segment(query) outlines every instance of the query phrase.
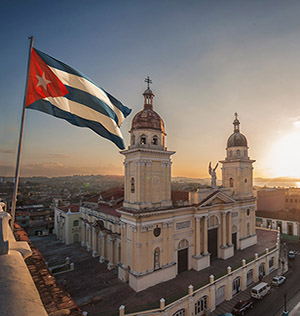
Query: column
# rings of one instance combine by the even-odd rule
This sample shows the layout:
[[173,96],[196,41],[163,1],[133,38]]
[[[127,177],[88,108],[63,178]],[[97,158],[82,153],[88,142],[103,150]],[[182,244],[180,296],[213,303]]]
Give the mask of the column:
[[255,213],[254,209],[251,209],[250,214],[251,214],[250,218],[251,222],[251,229],[250,233],[251,235],[255,235],[256,234],[255,223],[256,219],[255,218]]
[[244,237],[248,237],[247,234],[247,213],[245,209],[243,211],[244,225]]
[[131,252],[132,256],[131,261],[131,266],[132,270],[136,271],[136,234],[137,228],[134,226],[131,227],[132,231],[132,235]]
[[200,255],[200,218],[195,218],[195,240],[196,238],[195,243],[195,255],[198,256]]
[[107,258],[109,262],[108,265],[108,269],[112,269],[113,265],[114,267],[113,261],[114,263],[114,239],[113,237],[109,235],[107,239],[107,247],[108,245],[107,254]]
[[92,256],[95,257],[98,255],[98,235],[97,231],[95,227],[92,228],[93,244],[93,249],[92,249],[93,251]]
[[105,238],[106,240],[105,236],[106,237],[105,233],[101,232],[100,233],[100,245],[101,243],[100,251],[100,255],[99,262],[102,263],[105,261],[106,255],[106,243]]
[[203,254],[206,255],[208,254],[208,234],[207,223],[208,217],[206,216],[204,216],[203,229]]
[[81,242],[81,246],[84,246],[86,242],[86,226],[83,220],[82,219],[81,226],[82,227],[81,234],[82,235]]
[[91,244],[93,243],[92,236],[92,228],[89,224],[89,243],[88,250],[91,250],[93,245]]
[[121,256],[120,260],[123,265],[126,266],[126,259],[125,261],[126,254],[125,256],[126,252],[126,231],[125,226],[126,228],[125,224],[126,225],[125,223],[121,223]]
[[222,212],[222,243],[221,247],[225,248],[226,246],[226,213],[224,212]]
[[229,212],[228,213],[228,236],[227,243],[228,241],[228,246],[232,246],[232,215],[231,211]]

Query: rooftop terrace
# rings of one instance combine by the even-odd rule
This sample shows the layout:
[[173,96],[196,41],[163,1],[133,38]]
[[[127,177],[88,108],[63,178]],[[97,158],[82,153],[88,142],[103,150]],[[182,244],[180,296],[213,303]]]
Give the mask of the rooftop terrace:
[[43,255],[50,264],[60,262],[66,257],[70,257],[71,262],[75,262],[75,270],[61,275],[57,275],[57,279],[65,288],[80,307],[91,315],[118,315],[118,309],[120,305],[126,305],[126,313],[131,312],[159,307],[159,300],[164,297],[167,304],[187,294],[189,284],[193,285],[195,289],[199,288],[209,282],[209,277],[212,273],[216,279],[225,274],[229,265],[233,270],[240,266],[242,258],[249,261],[254,259],[254,253],[262,254],[266,248],[270,249],[276,245],[277,232],[272,231],[257,229],[258,243],[244,250],[238,250],[234,257],[226,260],[218,259],[212,262],[211,266],[198,272],[193,270],[186,271],[180,274],[174,279],[152,287],[138,293],[134,292],[128,285],[119,280],[116,271],[108,271],[105,264],[100,264],[98,258],[93,258],[89,252],[78,244],[69,245],[65,245],[58,242],[53,235],[46,237],[35,237],[32,241],[35,246],[41,251]]

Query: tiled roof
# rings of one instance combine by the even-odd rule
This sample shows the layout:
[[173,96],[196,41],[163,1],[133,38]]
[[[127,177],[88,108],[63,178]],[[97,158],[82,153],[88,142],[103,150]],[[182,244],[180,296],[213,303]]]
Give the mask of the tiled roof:
[[171,192],[171,198],[173,202],[180,201],[188,201],[189,199],[189,192],[187,191],[175,190]]
[[295,221],[299,222],[300,220],[300,215],[299,213],[295,213],[282,211],[273,211],[275,212],[269,211],[262,211],[258,210],[257,212],[256,210],[256,216],[259,217],[274,219],[283,220]]
[[59,207],[57,208],[67,213],[68,211],[69,213],[69,211],[73,213],[74,212],[79,212],[79,207],[81,207],[77,204],[71,204],[68,206]]
[[200,205],[201,205],[207,201],[219,192],[219,190],[217,190],[213,192],[204,198],[199,204]]
[[68,310],[69,311],[68,315],[73,316],[77,316],[82,315],[82,312],[78,306],[67,292],[64,291],[57,282],[56,280],[49,270],[41,253],[33,245],[30,241],[26,232],[17,224],[15,224],[15,232],[14,232],[16,240],[27,241],[33,253],[32,256],[28,257],[25,261],[30,272],[33,280],[35,284],[40,295],[42,301],[46,310],[49,315],[59,313],[61,310],[61,315]]
[[114,200],[118,200],[122,198],[124,198],[124,188],[119,187],[115,187],[101,193],[101,195],[103,200],[107,201],[111,200],[112,196],[114,199]]
[[[110,205],[103,203],[99,203],[98,206],[98,211],[108,215],[119,217],[121,216],[116,210],[118,204],[113,207],[110,206]],[[122,204],[121,202],[121,204],[120,207]]]

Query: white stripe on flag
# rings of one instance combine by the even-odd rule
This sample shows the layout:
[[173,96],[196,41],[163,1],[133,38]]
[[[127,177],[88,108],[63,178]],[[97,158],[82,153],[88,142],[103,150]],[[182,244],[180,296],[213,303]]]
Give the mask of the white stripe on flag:
[[116,122],[112,119],[107,116],[100,113],[84,105],[70,100],[64,97],[47,97],[42,100],[48,100],[51,104],[64,111],[75,115],[84,119],[93,121],[97,122],[101,124],[111,133],[123,139],[121,132]]
[[118,124],[120,127],[124,120],[125,119],[123,114],[116,106],[112,104],[110,100],[104,91],[100,88],[88,80],[82,77],[72,74],[63,71],[53,67],[48,66],[62,82],[64,84],[83,91],[95,96],[104,102],[114,111],[118,118],[119,124]]

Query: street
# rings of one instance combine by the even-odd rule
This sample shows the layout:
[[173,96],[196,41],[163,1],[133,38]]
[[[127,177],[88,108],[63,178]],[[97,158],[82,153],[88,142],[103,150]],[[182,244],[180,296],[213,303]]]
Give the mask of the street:
[[246,312],[246,315],[251,316],[274,316],[278,314],[282,315],[283,308],[284,304],[284,299],[283,295],[287,292],[287,310],[291,311],[294,306],[299,302],[299,299],[295,299],[300,293],[300,268],[299,270],[300,262],[300,243],[295,241],[285,240],[288,250],[296,250],[296,258],[293,260],[289,260],[290,265],[289,271],[285,276],[287,277],[286,282],[278,287],[272,287],[271,292],[265,297],[260,301],[254,301],[254,308]]

